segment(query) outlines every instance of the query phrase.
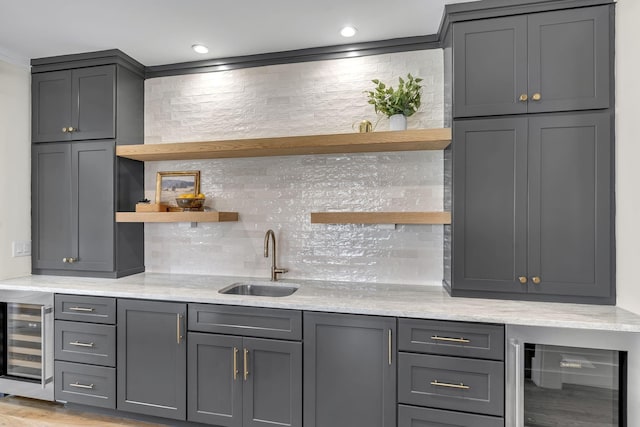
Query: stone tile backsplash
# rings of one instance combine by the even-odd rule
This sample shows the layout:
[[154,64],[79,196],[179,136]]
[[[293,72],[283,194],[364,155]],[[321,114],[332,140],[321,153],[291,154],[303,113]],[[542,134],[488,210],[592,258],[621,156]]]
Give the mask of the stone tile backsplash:
[[[278,265],[290,269],[284,278],[423,284],[440,285],[442,278],[443,226],[417,225],[399,225],[394,228],[372,225],[332,225],[310,224],[310,211],[406,211],[443,209],[443,152],[415,152],[274,157],[191,161],[147,162],[145,168],[146,197],[155,198],[156,171],[201,170],[201,191],[207,195],[207,205],[214,210],[239,212],[240,221],[235,223],[201,223],[194,229],[189,223],[145,225],[145,261],[147,271],[269,277],[270,261],[263,257],[263,241],[266,230],[272,227],[278,239]],[[394,83],[409,72],[424,78],[423,102],[419,112],[409,118],[409,128],[443,127],[443,62],[441,49],[346,59],[273,66],[221,72],[157,78],[146,81],[145,118],[145,144],[155,143],[352,132],[351,124],[366,118],[375,123],[376,117],[363,92],[374,85],[369,81],[374,78]],[[377,130],[387,130],[389,121],[385,117],[378,122]]]

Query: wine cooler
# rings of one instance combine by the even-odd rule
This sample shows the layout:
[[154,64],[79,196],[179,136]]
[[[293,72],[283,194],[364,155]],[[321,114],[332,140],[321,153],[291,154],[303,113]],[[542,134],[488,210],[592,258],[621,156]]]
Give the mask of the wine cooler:
[[0,291],[0,317],[2,337],[0,344],[1,369],[0,376],[0,393],[50,400],[53,400],[53,295],[49,293],[12,291]]

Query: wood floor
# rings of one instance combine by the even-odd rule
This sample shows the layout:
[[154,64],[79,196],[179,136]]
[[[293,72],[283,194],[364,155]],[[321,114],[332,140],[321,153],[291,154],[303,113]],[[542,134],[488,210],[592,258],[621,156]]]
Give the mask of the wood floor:
[[0,398],[0,427],[96,427],[155,427],[159,425],[132,420],[127,420],[72,410],[66,408],[60,404],[10,396],[11,397]]

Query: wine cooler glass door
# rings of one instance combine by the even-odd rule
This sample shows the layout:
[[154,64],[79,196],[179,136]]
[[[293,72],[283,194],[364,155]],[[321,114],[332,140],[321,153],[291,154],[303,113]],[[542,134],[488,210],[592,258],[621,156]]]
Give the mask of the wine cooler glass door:
[[42,344],[43,340],[42,305],[7,303],[6,332],[6,375],[8,376],[41,381],[43,376],[42,367]]

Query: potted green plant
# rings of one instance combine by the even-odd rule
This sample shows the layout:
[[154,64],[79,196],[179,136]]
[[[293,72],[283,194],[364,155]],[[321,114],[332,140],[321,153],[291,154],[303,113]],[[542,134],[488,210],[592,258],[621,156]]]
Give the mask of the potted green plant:
[[399,76],[399,83],[397,89],[389,86],[377,79],[371,80],[376,86],[374,90],[365,92],[368,94],[368,103],[374,106],[376,113],[380,112],[387,116],[390,120],[390,130],[402,130],[406,129],[406,118],[414,114],[419,108],[421,104],[421,87],[420,83],[423,79],[415,77],[408,73],[406,80]]

